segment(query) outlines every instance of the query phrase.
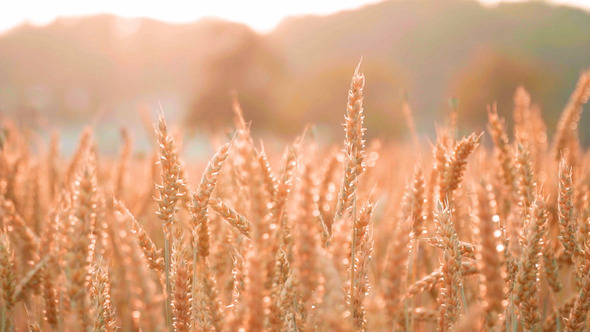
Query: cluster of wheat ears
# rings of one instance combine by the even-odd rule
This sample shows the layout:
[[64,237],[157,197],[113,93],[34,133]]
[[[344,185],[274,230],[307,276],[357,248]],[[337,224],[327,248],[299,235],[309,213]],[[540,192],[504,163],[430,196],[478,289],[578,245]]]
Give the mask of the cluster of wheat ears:
[[269,155],[250,135],[249,126],[236,102],[235,134],[220,146],[206,167],[184,164],[179,153],[181,138],[168,127],[162,114],[156,126],[153,157],[134,156],[130,136],[125,134],[118,159],[98,154],[90,129],[84,131],[72,159],[60,157],[58,138],[35,154],[25,133],[5,121],[0,154],[0,249],[1,331],[284,331],[587,331],[590,303],[590,154],[579,144],[577,124],[590,92],[590,71],[583,74],[560,119],[551,143],[543,119],[524,88],[515,91],[513,142],[495,108],[490,106],[488,134],[494,149],[479,147],[483,132],[459,138],[454,115],[438,132],[432,151],[417,138],[408,104],[405,109],[414,144],[365,144],[363,120],[363,75],[357,70],[353,76],[346,109],[344,147],[322,148],[308,134],[300,136],[278,156]]

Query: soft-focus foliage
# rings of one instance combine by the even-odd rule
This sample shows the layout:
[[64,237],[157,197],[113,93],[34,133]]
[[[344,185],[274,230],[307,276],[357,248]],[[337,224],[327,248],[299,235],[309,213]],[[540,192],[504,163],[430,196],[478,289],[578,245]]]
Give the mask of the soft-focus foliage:
[[[513,92],[520,85],[526,86],[536,103],[542,107],[550,132],[579,72],[587,65],[590,46],[590,14],[579,9],[552,6],[540,1],[504,4],[489,9],[476,1],[426,1],[405,0],[384,2],[327,16],[289,18],[268,34],[259,34],[242,25],[206,19],[193,24],[169,24],[147,19],[128,20],[105,15],[75,19],[64,18],[44,27],[22,26],[0,36],[0,112],[20,115],[19,121],[66,130],[68,137],[86,123],[138,125],[136,110],[147,105],[153,109],[162,104],[171,118],[181,120],[191,130],[218,129],[230,123],[232,94],[237,94],[252,121],[254,133],[293,137],[307,122],[317,124],[322,134],[333,139],[339,133],[340,111],[344,105],[337,96],[345,94],[349,65],[363,55],[366,65],[365,72],[373,78],[367,84],[367,124],[371,124],[370,137],[401,137],[405,134],[401,112],[404,95],[408,95],[415,111],[417,131],[433,135],[433,119],[440,121],[449,110],[449,98],[457,97],[461,128],[484,128],[486,105],[497,102],[500,115],[509,115]],[[582,132],[589,131],[589,121],[582,121]],[[136,139],[145,146],[143,136]],[[510,128],[513,119],[506,117]]]

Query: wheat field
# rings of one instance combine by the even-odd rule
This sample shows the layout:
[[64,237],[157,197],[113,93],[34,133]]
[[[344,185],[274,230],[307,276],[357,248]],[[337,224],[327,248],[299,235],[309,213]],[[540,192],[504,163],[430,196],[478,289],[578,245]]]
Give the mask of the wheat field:
[[459,136],[456,113],[451,113],[429,144],[415,132],[410,105],[403,108],[412,137],[411,143],[365,142],[363,95],[365,79],[357,67],[352,79],[344,116],[344,144],[322,147],[305,131],[280,154],[268,154],[258,139],[250,135],[249,124],[236,101],[234,133],[214,139],[217,151],[206,164],[183,162],[181,133],[166,123],[163,113],[154,127],[152,155],[134,154],[132,137],[124,132],[118,158],[102,155],[96,148],[91,127],[84,131],[72,158],[61,156],[57,135],[42,149],[32,149],[31,135],[4,119],[0,155],[0,247],[1,331],[503,331],[588,331],[590,302],[590,152],[579,143],[578,122],[590,94],[590,71],[583,73],[550,138],[541,114],[524,87],[515,92],[512,133],[493,105],[488,108],[488,131]]

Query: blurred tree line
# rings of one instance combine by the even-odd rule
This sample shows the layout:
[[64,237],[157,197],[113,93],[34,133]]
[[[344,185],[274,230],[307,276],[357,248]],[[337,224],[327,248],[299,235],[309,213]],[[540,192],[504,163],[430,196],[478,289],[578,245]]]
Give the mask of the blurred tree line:
[[[515,89],[522,84],[531,94],[533,103],[540,106],[551,131],[575,84],[579,73],[590,65],[590,14],[579,9],[536,2],[504,4],[489,9],[474,1],[418,1],[402,0],[385,2],[327,16],[308,16],[287,19],[269,34],[260,35],[243,25],[210,19],[191,24],[171,24],[145,19],[128,20],[106,15],[74,19],[60,19],[46,27],[21,26],[0,36],[0,112],[28,116],[34,114],[54,122],[86,122],[100,113],[104,119],[124,118],[132,122],[137,105],[146,102],[154,108],[159,103],[192,130],[219,130],[232,122],[232,93],[237,95],[254,131],[282,135],[294,135],[307,123],[316,123],[325,135],[339,135],[350,78],[361,56],[366,80],[365,106],[370,135],[397,138],[406,135],[402,111],[403,93],[408,92],[419,132],[429,133],[448,110],[448,99],[455,97],[458,102],[460,126],[471,129],[485,126],[487,104],[497,102],[500,113],[506,115],[512,110]],[[581,120],[582,132],[590,130],[590,121]]]

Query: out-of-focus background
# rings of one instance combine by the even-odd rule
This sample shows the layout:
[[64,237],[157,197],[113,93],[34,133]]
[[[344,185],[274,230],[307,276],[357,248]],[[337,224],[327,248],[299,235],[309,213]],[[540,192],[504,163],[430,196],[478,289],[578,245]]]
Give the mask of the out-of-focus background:
[[[15,27],[5,25],[0,33],[0,112],[41,135],[55,129],[61,132],[66,152],[73,147],[83,125],[93,124],[105,151],[116,151],[119,127],[125,126],[133,131],[140,148],[149,139],[142,130],[141,110],[153,113],[161,106],[168,118],[181,125],[199,143],[212,131],[220,131],[232,124],[231,95],[236,93],[256,135],[290,138],[300,132],[305,123],[315,123],[314,131],[322,140],[340,139],[348,86],[355,67],[362,55],[362,69],[366,76],[365,110],[369,136],[402,140],[407,134],[401,107],[404,98],[409,98],[420,134],[432,134],[435,121],[440,121],[453,105],[457,107],[460,128],[471,131],[485,127],[486,105],[497,101],[499,112],[506,116],[511,112],[515,89],[522,84],[531,94],[533,103],[540,107],[551,131],[575,84],[579,73],[590,65],[590,3],[551,4],[541,1],[510,3],[447,0],[425,1],[400,0],[379,2],[359,1],[349,4],[350,9],[322,7],[320,15],[275,16],[277,24],[252,18],[248,25],[215,18],[201,18],[195,11],[192,24],[128,16],[142,16],[142,10],[122,17],[111,14],[49,18],[42,24],[15,23]],[[581,120],[582,139],[590,144],[590,122],[586,113]],[[184,13],[183,20],[190,20],[190,9],[177,9]],[[249,10],[264,12],[266,8],[253,5]]]

